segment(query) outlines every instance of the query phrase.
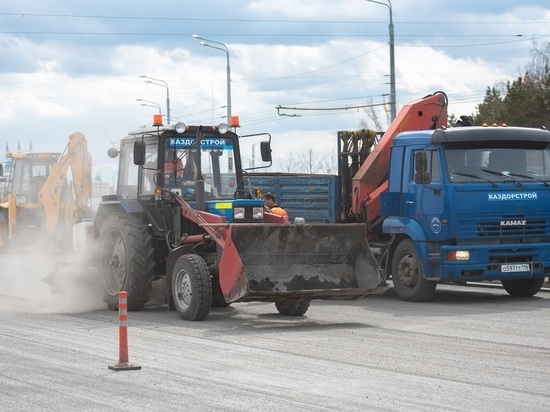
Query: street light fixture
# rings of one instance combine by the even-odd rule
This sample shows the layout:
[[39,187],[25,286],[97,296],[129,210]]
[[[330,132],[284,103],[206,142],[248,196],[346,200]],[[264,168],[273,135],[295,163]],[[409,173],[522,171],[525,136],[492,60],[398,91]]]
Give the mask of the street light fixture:
[[[231,126],[231,81],[229,53],[228,47],[223,43],[217,41],[206,39],[196,34],[191,37],[196,40],[202,40],[199,44],[203,47],[208,47],[220,50],[226,53],[227,63],[226,69],[227,79],[227,121],[229,126]],[[212,44],[214,44],[218,45],[222,47],[219,47]]]
[[386,6],[389,10],[389,22],[390,54],[390,101],[391,121],[395,120],[396,114],[396,106],[395,73],[394,46],[394,29],[392,13],[392,7],[391,0],[384,0],[388,3],[374,0],[366,0],[366,1],[379,4]]
[[139,78],[144,78],[146,83],[150,83],[159,86],[164,87],[166,90],[167,95],[166,102],[167,123],[170,124],[170,105],[169,88],[168,83],[163,80],[158,79],[150,77],[144,75],[140,75]]
[[155,107],[158,109],[158,113],[162,115],[161,108],[161,107],[158,103],[142,99],[136,99],[136,101],[141,102],[140,105],[143,106]]

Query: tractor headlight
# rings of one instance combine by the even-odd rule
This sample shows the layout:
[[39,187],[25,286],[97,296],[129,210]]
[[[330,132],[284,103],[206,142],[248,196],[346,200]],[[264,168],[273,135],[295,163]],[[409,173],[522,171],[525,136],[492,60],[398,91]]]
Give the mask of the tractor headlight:
[[218,125],[218,132],[221,134],[225,134],[229,131],[229,127],[226,123],[222,123]]
[[187,126],[182,122],[178,122],[177,124],[176,122],[175,128],[176,132],[180,134],[185,132],[187,130]]
[[263,212],[263,207],[254,207],[253,210],[253,219],[258,220],[263,220],[264,215]]
[[234,220],[243,219],[245,218],[245,211],[244,207],[235,207],[233,212],[233,216]]

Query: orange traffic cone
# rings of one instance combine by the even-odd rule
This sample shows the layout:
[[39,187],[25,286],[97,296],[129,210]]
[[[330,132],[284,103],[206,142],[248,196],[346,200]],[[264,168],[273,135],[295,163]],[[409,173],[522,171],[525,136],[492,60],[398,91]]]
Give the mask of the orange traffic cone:
[[119,361],[117,364],[108,366],[109,369],[117,371],[128,370],[137,370],[141,369],[141,366],[134,365],[129,363],[128,346],[127,325],[128,327],[127,302],[127,291],[120,291],[119,294]]

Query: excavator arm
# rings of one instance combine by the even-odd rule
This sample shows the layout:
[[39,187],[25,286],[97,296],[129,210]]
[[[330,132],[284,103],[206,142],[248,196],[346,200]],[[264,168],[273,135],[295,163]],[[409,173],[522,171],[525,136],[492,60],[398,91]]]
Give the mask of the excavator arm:
[[[46,232],[51,233],[60,225],[60,219],[67,228],[79,222],[84,215],[91,213],[91,195],[92,191],[91,170],[91,158],[88,152],[86,139],[82,133],[76,132],[69,137],[69,142],[63,153],[48,175],[38,194],[38,199],[44,207]],[[69,168],[72,173],[71,187],[74,193],[74,198],[63,192],[63,188],[68,177]]]
[[386,191],[388,186],[388,174],[390,166],[390,152],[393,140],[396,135],[404,131],[436,129],[447,125],[447,107],[448,103],[447,96],[442,92],[436,92],[404,106],[373,149],[362,163],[357,172],[353,175],[351,189],[351,207],[350,214],[358,221],[365,222],[370,230],[379,216],[380,193]]

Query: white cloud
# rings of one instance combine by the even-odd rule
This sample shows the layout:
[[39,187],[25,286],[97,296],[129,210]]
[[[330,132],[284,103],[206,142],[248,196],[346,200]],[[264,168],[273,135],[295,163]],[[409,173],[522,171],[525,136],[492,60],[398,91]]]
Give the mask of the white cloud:
[[[347,107],[381,101],[389,92],[389,50],[387,42],[387,8],[361,0],[300,2],[285,0],[279,2],[241,1],[238,8],[222,2],[206,1],[203,5],[193,4],[185,15],[190,21],[33,17],[27,20],[5,15],[2,24],[6,31],[31,30],[21,22],[42,22],[40,29],[75,32],[72,36],[6,34],[0,37],[0,49],[5,57],[0,87],[5,105],[0,115],[2,121],[0,145],[7,141],[13,149],[18,139],[25,148],[32,139],[34,150],[61,151],[71,133],[77,130],[87,135],[94,160],[94,174],[101,170],[109,181],[116,166],[106,155],[107,149],[130,130],[150,122],[156,108],[140,106],[136,99],[140,98],[158,103],[166,111],[166,90],[137,78],[140,73],[169,83],[172,119],[193,123],[220,123],[226,113],[226,57],[224,52],[202,47],[190,37],[193,32],[226,43],[230,51],[232,87],[232,114],[241,116],[242,133],[270,132],[273,136],[274,157],[311,149],[330,151],[335,146],[336,130],[357,128],[365,115],[361,110],[331,111],[283,111],[299,117],[280,117],[275,107],[279,105],[313,108]],[[487,87],[517,76],[528,61],[531,44],[528,35],[543,34],[550,19],[550,13],[541,0],[538,8],[510,9],[507,2],[488,11],[431,2],[439,18],[433,21],[428,2],[420,9],[416,2],[393,3],[396,32],[397,107],[437,90],[444,90],[450,97],[449,112],[457,114],[472,113],[481,101]],[[167,17],[158,10],[170,10],[171,1],[161,1],[163,7],[127,7],[127,16]],[[110,15],[104,10],[95,13],[90,6],[81,13],[61,1],[53,1],[52,10],[67,10],[66,15]],[[495,37],[491,34],[516,33],[521,28],[526,38]],[[503,24],[471,25],[458,23],[484,20]],[[541,20],[547,25],[506,23]],[[210,17],[222,16],[230,21],[204,21]],[[94,31],[131,34],[94,35]],[[341,24],[319,24],[324,20],[345,22]],[[80,29],[90,35],[78,35]],[[300,21],[286,24],[284,20]]]

